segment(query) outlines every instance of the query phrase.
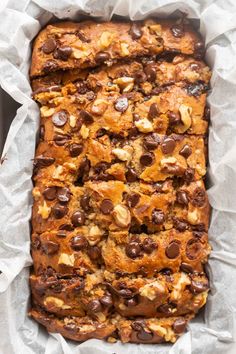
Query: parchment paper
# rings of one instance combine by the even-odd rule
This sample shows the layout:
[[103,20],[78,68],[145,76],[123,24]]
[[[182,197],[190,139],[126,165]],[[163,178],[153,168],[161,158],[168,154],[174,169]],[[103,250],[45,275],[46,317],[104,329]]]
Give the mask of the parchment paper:
[[[0,272],[0,352],[6,354],[59,354],[63,353],[68,354],[160,354],[209,354],[236,353],[235,337],[236,333],[235,315],[236,307],[236,64],[236,3],[232,0],[197,0],[180,1],[162,0],[106,0],[102,1],[88,0],[0,0],[0,85],[21,105],[11,126],[3,153],[5,160],[0,168]],[[137,20],[151,15],[161,17],[169,16],[177,11],[188,12],[188,17],[200,21],[200,30],[205,39],[207,47],[207,60],[213,71],[211,84],[212,92],[209,96],[209,102],[211,106],[211,124],[209,136],[209,197],[213,210],[209,236],[213,250],[210,258],[208,270],[211,281],[211,291],[205,310],[190,323],[188,332],[173,345],[159,345],[109,344],[94,339],[79,345],[74,342],[66,341],[58,334],[49,335],[34,321],[27,317],[29,301],[28,272],[32,262],[29,251],[30,243],[30,234],[29,223],[32,202],[31,193],[32,185],[31,178],[36,136],[39,120],[39,112],[37,106],[30,97],[31,90],[28,78],[29,63],[31,51],[31,41],[42,27],[55,16],[61,19],[66,18],[80,20],[82,14],[98,17],[108,20],[115,14]]]

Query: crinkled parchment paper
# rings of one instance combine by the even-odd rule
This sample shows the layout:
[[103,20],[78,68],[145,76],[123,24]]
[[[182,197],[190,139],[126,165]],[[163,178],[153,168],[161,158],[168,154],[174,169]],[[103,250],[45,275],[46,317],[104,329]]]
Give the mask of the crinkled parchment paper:
[[[6,354],[76,354],[156,354],[160,353],[181,354],[231,354],[236,353],[235,337],[236,333],[235,315],[236,307],[236,2],[232,0],[188,0],[182,1],[158,0],[46,0],[0,0],[0,85],[16,101],[22,104],[11,126],[3,153],[6,159],[0,168],[0,272],[0,352]],[[31,177],[36,138],[39,121],[39,112],[37,106],[30,97],[31,92],[28,76],[31,51],[31,41],[42,27],[55,16],[60,19],[69,18],[80,21],[81,13],[109,20],[113,14],[129,17],[134,20],[142,19],[148,16],[169,16],[178,10],[186,12],[189,18],[200,20],[200,30],[205,39],[207,50],[206,58],[213,71],[211,84],[212,92],[209,96],[209,102],[211,106],[211,124],[209,138],[209,196],[213,210],[209,238],[213,247],[208,268],[211,281],[211,291],[205,310],[190,323],[188,330],[174,345],[157,345],[111,344],[92,339],[79,345],[74,342],[66,341],[58,334],[48,335],[45,330],[27,316],[27,311],[29,304],[29,292],[28,281],[29,267],[32,263],[30,255],[30,232],[29,223],[32,203],[31,192],[32,186]]]

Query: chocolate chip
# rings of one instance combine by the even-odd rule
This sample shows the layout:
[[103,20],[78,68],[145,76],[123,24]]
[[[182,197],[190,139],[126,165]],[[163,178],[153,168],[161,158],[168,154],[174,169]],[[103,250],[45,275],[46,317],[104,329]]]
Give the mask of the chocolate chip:
[[129,33],[131,36],[133,40],[139,39],[141,37],[143,32],[142,31],[140,27],[141,26],[136,23],[132,23]]
[[69,46],[60,46],[62,47],[58,47],[55,51],[53,55],[54,58],[57,59],[65,61],[68,60],[72,52],[72,48]]
[[165,217],[164,212],[161,210],[157,209],[153,209],[152,214],[152,222],[157,225],[160,225],[164,223]]
[[195,43],[194,48],[195,49],[194,53],[194,57],[197,59],[201,59],[203,56],[205,51],[204,44],[202,41],[199,41]]
[[115,102],[114,106],[116,110],[123,113],[124,112],[128,109],[128,105],[129,105],[127,97],[119,97]]
[[56,187],[50,187],[46,188],[43,192],[44,197],[46,200],[50,200],[50,201],[55,199],[56,198],[56,194],[57,192]]
[[150,106],[148,114],[148,118],[151,119],[153,119],[158,116],[159,112],[159,109],[156,103],[152,103]]
[[59,230],[56,235],[57,237],[61,238],[65,238],[67,236],[67,232],[64,230]]
[[105,295],[100,298],[100,302],[104,307],[108,307],[108,308],[112,306],[113,304],[112,297],[109,293],[109,295],[107,294]]
[[76,324],[77,323],[68,323],[64,325],[63,324],[63,328],[66,330],[71,331],[69,332],[74,332],[78,330],[79,329]]
[[137,306],[138,302],[139,301],[135,298],[130,298],[132,299],[126,299],[125,301],[125,305],[128,307],[132,307]]
[[87,251],[88,254],[90,258],[94,261],[99,260],[97,259],[101,258],[101,249],[97,246],[92,246],[94,247],[89,247]]
[[100,209],[103,214],[107,215],[111,213],[114,208],[114,206],[111,200],[109,199],[103,199],[100,205]]
[[179,154],[186,158],[186,159],[192,154],[192,150],[190,146],[187,144],[185,144],[179,152]]
[[86,238],[82,235],[77,235],[73,237],[72,236],[70,243],[71,241],[71,246],[74,250],[79,251],[86,248],[88,246],[88,242]]
[[172,314],[172,310],[177,307],[174,304],[170,303],[165,303],[167,304],[164,304],[158,307],[157,312],[160,312],[166,315],[168,315]]
[[42,244],[42,250],[48,255],[52,255],[58,252],[59,248],[59,244],[56,243],[52,241],[47,241]]
[[177,24],[171,27],[171,31],[174,37],[179,38],[183,37],[185,33],[184,30],[183,25],[179,25]]
[[127,171],[125,175],[126,177],[126,181],[129,183],[135,182],[136,181],[138,177],[136,172],[135,170],[131,168],[127,168]]
[[140,199],[140,195],[137,193],[130,193],[132,194],[128,194],[126,197],[126,201],[127,205],[131,208],[133,208],[138,204]]
[[186,321],[184,319],[180,318],[178,318],[178,320],[177,318],[173,324],[173,329],[176,334],[180,334],[184,332],[186,328]]
[[189,96],[192,96],[197,97],[202,94],[202,92],[206,91],[208,88],[209,87],[205,84],[201,83],[196,83],[192,84],[189,84],[185,86],[185,88]]
[[65,125],[68,119],[68,112],[66,110],[62,110],[53,114],[52,119],[53,124],[57,127],[61,127]]
[[147,152],[143,154],[142,154],[140,158],[140,163],[144,166],[149,166],[153,164],[154,160],[154,154],[151,152]]
[[120,296],[126,299],[132,298],[134,295],[133,291],[132,290],[127,288],[124,288],[118,291],[119,296]]
[[76,227],[84,225],[85,221],[85,215],[83,211],[79,211],[79,210],[75,212],[74,212],[71,217],[71,221],[73,225],[74,226]]
[[192,63],[190,63],[189,68],[192,70],[197,72],[200,68],[200,65],[198,63],[194,62]]
[[58,65],[56,61],[52,60],[49,60],[45,62],[43,66],[43,69],[44,73],[49,73],[54,71],[58,69]]
[[40,168],[45,167],[47,167],[51,165],[55,162],[55,158],[50,157],[41,155],[36,157],[36,166]]
[[78,93],[81,94],[86,94],[88,91],[89,90],[86,82],[82,81],[77,81],[75,85]]
[[69,189],[65,187],[63,188],[59,188],[57,192],[57,198],[60,202],[64,203],[68,203],[71,197],[71,194]]
[[197,240],[193,238],[189,240],[188,241],[186,247],[186,254],[189,259],[193,260],[199,257],[201,253],[202,248],[201,243]]
[[184,205],[188,205],[188,196],[187,192],[183,191],[184,190],[179,190],[178,192],[177,190],[176,196],[176,200],[179,204]]
[[60,224],[59,230],[73,231],[74,229],[72,225],[70,224],[62,224],[61,226]]
[[38,236],[36,237],[35,238],[35,239],[31,241],[31,248],[35,250],[39,250],[41,246],[41,242]]
[[135,138],[138,134],[139,136],[139,130],[135,127],[131,127],[133,128],[128,129],[128,135],[130,139],[133,138]]
[[142,249],[143,249],[145,253],[150,254],[157,248],[157,244],[152,240],[153,239],[149,237],[144,239],[142,245]]
[[74,143],[70,145],[69,148],[70,156],[72,157],[76,157],[80,155],[82,153],[83,149],[83,145],[81,144]]
[[179,113],[177,113],[170,111],[167,115],[169,119],[169,124],[172,126],[174,126],[180,123],[181,122],[181,118]]
[[107,52],[99,51],[101,52],[98,52],[95,56],[95,61],[98,63],[102,63],[110,59],[110,54]]
[[45,126],[44,125],[40,125],[40,129],[39,136],[41,140],[44,140],[45,132]]
[[188,228],[188,224],[184,221],[180,219],[176,218],[174,220],[174,225],[177,230],[182,232],[186,230]]
[[198,294],[203,292],[207,290],[208,288],[208,284],[204,283],[201,282],[196,280],[192,280],[191,283],[190,287],[190,291],[194,294]]
[[206,201],[206,193],[204,189],[200,187],[197,187],[194,191],[192,195],[192,196],[191,200],[193,205],[197,207],[201,207],[204,206],[204,205]]
[[91,314],[95,313],[100,312],[102,311],[102,307],[100,301],[98,300],[93,300],[89,302],[87,306],[87,311]]
[[146,341],[144,342],[152,340],[153,336],[153,333],[152,332],[148,332],[143,329],[137,333],[137,338],[142,341]]
[[144,148],[147,150],[153,150],[157,148],[160,142],[160,139],[157,133],[153,133],[151,134],[150,134],[144,137],[143,142]]
[[90,210],[90,196],[88,195],[83,195],[80,200],[80,205],[83,210],[87,212]]
[[147,79],[147,78],[146,74],[142,71],[141,70],[136,72],[135,71],[134,77],[135,83],[138,84],[145,82]]
[[179,256],[180,252],[180,247],[178,242],[174,241],[172,241],[166,248],[165,252],[166,256],[170,259],[173,259]]
[[78,178],[82,178],[84,180],[86,177],[89,171],[90,167],[90,162],[87,158],[83,158],[83,159],[80,165],[78,172]]
[[65,145],[68,141],[69,140],[69,136],[67,135],[57,133],[57,134],[54,135],[53,139],[56,144],[56,145],[61,146]]
[[145,73],[147,77],[147,80],[152,82],[156,80],[156,69],[154,64],[152,63],[148,64],[147,64],[144,70]]
[[163,153],[166,154],[171,154],[174,150],[176,146],[176,144],[175,140],[171,137],[166,137],[161,144],[161,148]]
[[54,40],[56,39],[50,38],[48,39],[44,42],[42,46],[42,50],[45,54],[49,54],[55,50],[57,45],[56,41]]
[[89,43],[90,41],[91,40],[87,38],[84,33],[80,30],[79,30],[75,32],[76,36],[78,36],[79,39],[83,42]]
[[192,266],[190,264],[183,262],[180,267],[181,271],[185,272],[186,273],[193,273],[193,271],[194,271]]
[[90,124],[94,122],[93,116],[88,112],[85,110],[81,110],[79,114],[81,119],[82,119],[85,124]]
[[135,321],[131,323],[131,327],[136,331],[138,331],[142,330],[145,325],[145,324],[144,320],[139,320]]
[[56,219],[60,219],[64,217],[68,212],[68,208],[65,206],[58,203],[54,205],[52,209],[53,215]]
[[189,167],[185,170],[184,175],[183,177],[186,183],[189,183],[193,181],[195,173],[195,170],[192,168]]
[[209,121],[210,119],[210,109],[207,105],[204,110],[204,118],[203,116],[204,120]]
[[125,248],[126,255],[130,258],[134,259],[138,257],[141,253],[141,249],[140,245],[136,242],[130,242],[132,243],[127,244]]

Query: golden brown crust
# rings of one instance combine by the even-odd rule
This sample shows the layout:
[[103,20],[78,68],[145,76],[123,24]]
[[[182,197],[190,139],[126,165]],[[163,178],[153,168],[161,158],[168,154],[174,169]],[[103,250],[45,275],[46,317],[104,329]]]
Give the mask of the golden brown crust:
[[64,22],[47,26],[36,39],[33,50],[31,72],[33,96],[40,106],[40,141],[35,153],[31,252],[34,264],[34,271],[30,278],[32,293],[32,309],[29,314],[50,331],[60,333],[67,338],[82,341],[92,338],[105,339],[112,343],[119,339],[123,342],[144,343],[174,342],[184,331],[187,323],[206,302],[209,286],[204,270],[210,250],[207,234],[209,219],[209,204],[203,180],[206,172],[206,136],[210,111],[206,107],[206,95],[210,78],[210,70],[201,59],[204,51],[201,37],[184,21],[162,21],[146,20],[137,23],[125,22],[112,22],[98,23],[91,21],[79,23]]
[[[32,62],[30,76],[32,77],[44,75],[59,69],[64,69],[94,67],[104,61],[111,61],[128,57],[134,58],[138,56],[149,56],[158,54],[164,51],[172,51],[179,52],[183,54],[192,54],[196,53],[197,43],[202,43],[199,35],[188,26],[183,24],[180,26],[167,21],[162,21],[156,22],[151,20],[147,20],[133,25],[129,22],[108,22],[98,23],[90,21],[79,23],[66,22],[47,26],[35,40],[32,57]],[[101,52],[107,54],[101,57]],[[179,27],[182,27],[180,31]]]

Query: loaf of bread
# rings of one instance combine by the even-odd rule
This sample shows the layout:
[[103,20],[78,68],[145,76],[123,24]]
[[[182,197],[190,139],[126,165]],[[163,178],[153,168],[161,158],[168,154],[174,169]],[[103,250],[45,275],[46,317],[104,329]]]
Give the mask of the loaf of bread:
[[140,22],[96,22],[88,21],[77,23],[66,22],[49,25],[38,34],[33,47],[32,63],[30,72],[33,96],[40,106],[40,127],[39,142],[35,153],[31,249],[34,265],[30,280],[32,295],[31,316],[51,332],[57,332],[70,339],[82,341],[92,338],[104,339],[111,343],[116,342],[151,343],[174,342],[185,330],[187,323],[206,302],[209,286],[204,267],[210,252],[207,235],[210,209],[204,183],[206,171],[209,109],[206,105],[206,98],[211,72],[203,60],[204,46],[201,37],[186,21],[147,20]]

